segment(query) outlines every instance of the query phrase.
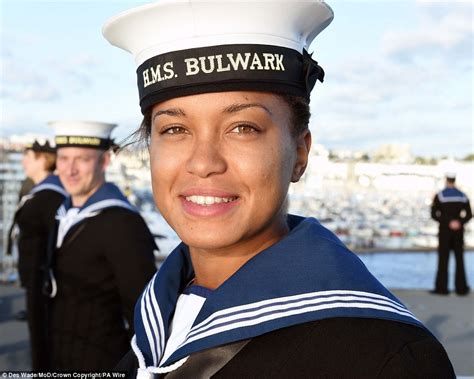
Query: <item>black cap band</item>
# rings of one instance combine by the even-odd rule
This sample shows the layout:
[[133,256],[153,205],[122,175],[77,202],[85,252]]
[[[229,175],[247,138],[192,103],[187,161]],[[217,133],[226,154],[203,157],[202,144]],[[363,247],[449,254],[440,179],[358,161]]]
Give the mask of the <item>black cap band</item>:
[[292,49],[274,46],[247,44],[240,45],[224,45],[189,49],[172,52],[152,57],[139,66],[137,70],[137,78],[140,100],[140,106],[143,114],[152,105],[172,98],[200,93],[243,90],[270,92],[275,92],[304,97],[309,99],[309,95],[317,80],[323,81],[324,72],[305,50],[302,54]]
[[113,145],[113,140],[109,139],[105,139],[96,137],[86,136],[67,136],[61,135],[63,136],[56,136],[55,138],[56,148],[67,147],[81,147],[94,148],[103,150],[107,150]]
[[25,150],[31,150],[35,152],[39,152],[54,153],[56,152],[55,147],[50,145],[49,141],[47,141],[43,144],[42,144],[35,140],[34,142],[30,144],[25,147]]

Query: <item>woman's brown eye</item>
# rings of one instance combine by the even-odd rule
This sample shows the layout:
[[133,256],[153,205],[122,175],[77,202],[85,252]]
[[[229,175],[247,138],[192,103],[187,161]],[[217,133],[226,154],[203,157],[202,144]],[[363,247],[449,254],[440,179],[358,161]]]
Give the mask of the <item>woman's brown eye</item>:
[[237,126],[231,131],[234,133],[241,134],[245,134],[254,133],[258,131],[256,128],[251,125],[243,124]]
[[164,130],[161,134],[182,134],[186,132],[186,131],[184,128],[176,126],[172,127],[171,127]]

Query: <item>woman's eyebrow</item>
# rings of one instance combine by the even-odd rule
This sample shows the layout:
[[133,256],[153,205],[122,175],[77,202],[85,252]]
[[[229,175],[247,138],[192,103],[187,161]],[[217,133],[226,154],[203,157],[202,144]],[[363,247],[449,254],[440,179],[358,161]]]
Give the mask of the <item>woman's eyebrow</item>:
[[155,118],[160,115],[176,116],[180,116],[182,117],[186,116],[185,111],[179,108],[170,108],[168,109],[160,110],[158,111],[153,115],[152,122],[154,122]]
[[225,108],[223,112],[226,113],[234,113],[250,108],[257,107],[262,109],[270,115],[272,115],[272,113],[267,107],[262,104],[258,103],[235,103]]

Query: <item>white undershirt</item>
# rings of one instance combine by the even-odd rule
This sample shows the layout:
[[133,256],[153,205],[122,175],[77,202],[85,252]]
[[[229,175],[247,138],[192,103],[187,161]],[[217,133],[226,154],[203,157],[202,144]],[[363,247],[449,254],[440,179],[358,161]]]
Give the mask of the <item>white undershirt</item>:
[[204,303],[207,298],[191,293],[189,294],[181,294],[178,299],[176,306],[174,315],[170,325],[170,336],[167,341],[161,363],[165,362],[178,348],[185,340],[194,322]]
[[57,234],[57,238],[56,247],[59,248],[62,244],[65,236],[73,224],[81,218],[78,215],[80,209],[77,207],[71,207],[67,212],[65,216],[60,218],[58,230]]

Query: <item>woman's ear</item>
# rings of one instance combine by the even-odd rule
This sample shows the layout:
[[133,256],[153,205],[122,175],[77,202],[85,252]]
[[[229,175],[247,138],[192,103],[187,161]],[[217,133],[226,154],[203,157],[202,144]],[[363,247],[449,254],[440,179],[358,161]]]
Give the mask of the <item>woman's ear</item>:
[[312,141],[311,132],[307,129],[297,137],[296,145],[297,151],[297,157],[293,171],[291,182],[298,182],[301,177],[305,171],[308,163],[308,159],[309,153],[311,146]]

